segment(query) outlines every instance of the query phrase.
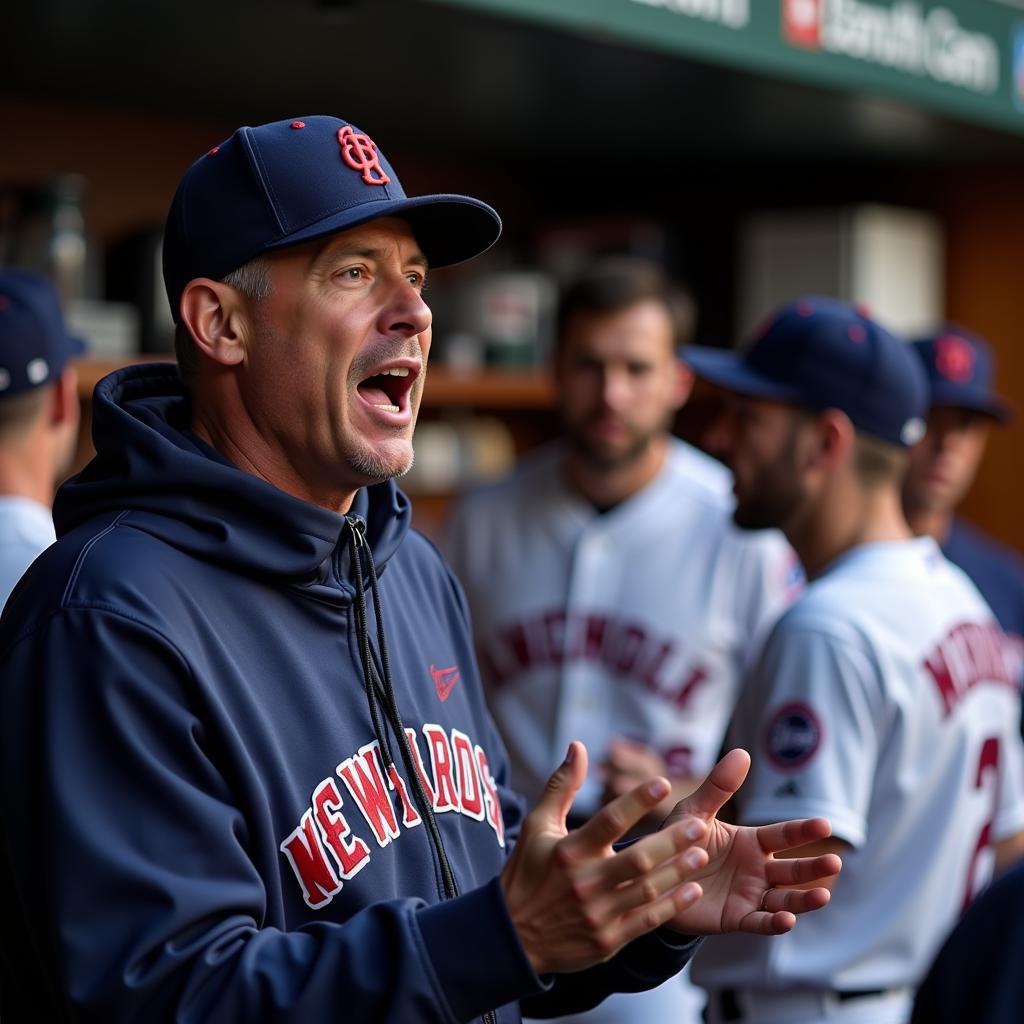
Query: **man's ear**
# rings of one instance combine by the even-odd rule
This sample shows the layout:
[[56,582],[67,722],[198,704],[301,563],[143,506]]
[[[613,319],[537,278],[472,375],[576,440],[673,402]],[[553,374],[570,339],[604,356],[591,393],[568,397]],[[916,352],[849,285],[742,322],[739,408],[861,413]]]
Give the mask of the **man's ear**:
[[673,391],[673,403],[672,407],[676,412],[684,406],[692,391],[695,380],[695,375],[691,368],[677,358],[674,372]]
[[816,421],[817,452],[815,461],[822,468],[833,468],[849,458],[853,450],[857,433],[847,414],[837,409],[826,409],[817,416]]
[[80,412],[80,402],[78,394],[78,373],[76,368],[68,363],[53,383],[48,415],[49,420],[52,425],[72,424],[77,428]]
[[248,322],[243,298],[229,285],[206,278],[195,278],[186,286],[181,299],[181,315],[198,349],[208,357],[223,366],[239,365],[245,359]]

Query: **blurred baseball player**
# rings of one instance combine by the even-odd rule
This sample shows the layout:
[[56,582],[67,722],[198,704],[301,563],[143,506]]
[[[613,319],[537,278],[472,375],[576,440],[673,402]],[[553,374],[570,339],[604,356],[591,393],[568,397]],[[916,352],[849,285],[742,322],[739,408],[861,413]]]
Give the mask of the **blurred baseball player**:
[[927,435],[912,451],[903,493],[904,509],[913,532],[935,537],[946,556],[966,572],[984,596],[1010,640],[1014,656],[1020,659],[1024,642],[1024,559],[1015,551],[1001,545],[954,514],[972,486],[987,445],[992,426],[1007,424],[1014,413],[1008,402],[993,391],[995,360],[988,343],[957,325],[947,325],[932,336],[915,341],[914,348],[924,363],[930,381],[930,406]]
[[51,510],[55,486],[69,467],[77,439],[79,419],[77,372],[68,360],[84,351],[84,342],[69,335],[64,325],[57,294],[50,282],[36,273],[12,268],[0,269],[0,608],[35,557],[55,539]]
[[797,1024],[836,1020],[890,1024],[908,1020],[913,992],[941,939],[997,865],[1019,855],[1024,825],[1018,695],[991,612],[967,577],[943,557],[932,537],[914,538],[902,514],[900,494],[910,446],[921,438],[927,406],[927,380],[916,354],[871,319],[844,304],[809,298],[784,307],[745,354],[696,349],[687,356],[697,373],[734,392],[734,406],[711,428],[707,443],[727,460],[736,477],[736,522],[748,528],[781,527],[801,559],[809,580],[805,593],[776,623],[740,698],[728,740],[748,744],[755,764],[738,801],[739,821],[750,822],[813,810],[831,816],[835,836],[819,848],[844,851],[846,866],[827,919],[814,923],[797,938],[774,942],[710,941],[695,963],[693,978],[710,990],[710,1020]]
[[[730,475],[723,466],[669,434],[672,418],[688,396],[693,376],[675,354],[692,331],[693,309],[689,297],[672,286],[659,268],[643,260],[620,257],[601,261],[564,293],[559,307],[555,381],[565,438],[530,456],[511,478],[468,495],[458,508],[448,534],[448,555],[469,596],[478,655],[489,702],[509,750],[516,784],[530,795],[540,794],[551,762],[571,736],[582,737],[598,763],[577,799],[576,811],[585,814],[653,775],[668,775],[675,789],[652,816],[665,812],[713,763],[735,700],[744,657],[785,604],[799,574],[793,554],[779,533],[745,534],[731,523]],[[697,1020],[703,997],[674,982],[653,995],[612,998],[586,1020]]]

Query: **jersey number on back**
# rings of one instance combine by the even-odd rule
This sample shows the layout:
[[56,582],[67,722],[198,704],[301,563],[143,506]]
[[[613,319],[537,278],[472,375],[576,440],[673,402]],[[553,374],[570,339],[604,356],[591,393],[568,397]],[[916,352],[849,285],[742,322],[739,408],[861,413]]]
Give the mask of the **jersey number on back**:
[[966,888],[961,909],[961,913],[967,909],[982,885],[977,876],[982,855],[992,843],[992,830],[998,807],[998,773],[1000,741],[995,736],[984,740],[980,753],[975,781],[975,789],[982,789],[989,780],[991,784],[991,795],[990,814],[978,837],[977,842],[969,863]]

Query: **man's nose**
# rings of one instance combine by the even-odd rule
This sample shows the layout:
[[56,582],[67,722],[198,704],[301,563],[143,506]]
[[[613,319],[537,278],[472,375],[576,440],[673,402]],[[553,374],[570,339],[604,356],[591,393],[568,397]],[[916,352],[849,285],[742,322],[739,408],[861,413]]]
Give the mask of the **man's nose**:
[[624,371],[612,367],[605,369],[602,381],[602,397],[604,402],[608,407],[617,409],[622,408],[629,399],[628,377]]
[[412,337],[423,333],[430,328],[432,321],[432,312],[424,301],[420,291],[408,281],[404,281],[395,287],[390,301],[382,312],[381,333]]

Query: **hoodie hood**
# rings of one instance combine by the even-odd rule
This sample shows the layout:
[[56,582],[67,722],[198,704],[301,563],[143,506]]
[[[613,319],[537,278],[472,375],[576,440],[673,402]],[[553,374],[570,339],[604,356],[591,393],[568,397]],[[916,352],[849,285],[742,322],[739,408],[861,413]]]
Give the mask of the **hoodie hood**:
[[[297,582],[315,580],[339,543],[346,517],[293,497],[264,480],[238,468],[191,432],[191,402],[174,364],[153,363],[127,367],[103,378],[94,390],[92,433],[96,457],[58,490],[54,506],[54,521],[58,538],[93,517],[129,510],[131,525],[195,557],[251,573],[291,578]],[[380,573],[410,527],[411,511],[408,499],[391,480],[359,491],[349,513],[366,519],[366,536]]]

